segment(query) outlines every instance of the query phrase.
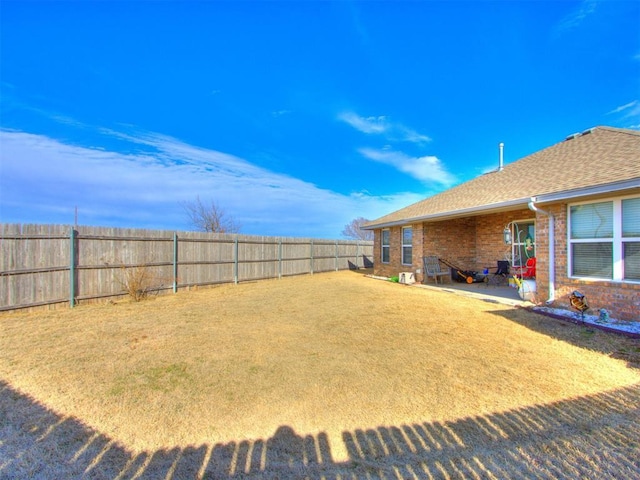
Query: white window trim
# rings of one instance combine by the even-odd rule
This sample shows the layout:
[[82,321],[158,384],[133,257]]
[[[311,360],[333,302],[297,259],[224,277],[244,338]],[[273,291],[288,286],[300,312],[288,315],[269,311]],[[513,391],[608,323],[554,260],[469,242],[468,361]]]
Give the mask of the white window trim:
[[401,236],[401,261],[402,265],[406,265],[408,266],[413,265],[413,251],[412,251],[411,259],[411,263],[405,263],[404,254],[404,248],[407,247],[411,247],[412,249],[413,250],[413,243],[410,244],[405,244],[404,241],[404,232],[407,228],[408,229],[412,230],[412,236],[411,234],[412,242],[413,242],[413,228],[412,226],[405,226],[407,227],[402,227]]
[[[640,237],[622,237],[622,201],[627,199],[638,198],[638,194],[620,197],[611,197],[572,203],[567,205],[567,277],[574,279],[599,281],[616,282],[638,284],[640,281],[629,279],[623,279],[623,242],[640,242]],[[603,202],[613,202],[613,237],[609,238],[581,239],[571,240],[571,207],[589,204],[600,203]],[[591,277],[575,276],[572,272],[573,244],[580,243],[602,243],[611,241],[613,253],[613,278]]]
[[[385,264],[389,264],[391,259],[390,252],[391,236],[390,229],[382,229],[381,231],[380,242],[381,248],[380,255],[381,263]],[[384,232],[389,232],[389,243],[385,245],[383,242],[384,236]],[[387,248],[389,253],[387,261],[384,261],[384,251],[385,247]]]

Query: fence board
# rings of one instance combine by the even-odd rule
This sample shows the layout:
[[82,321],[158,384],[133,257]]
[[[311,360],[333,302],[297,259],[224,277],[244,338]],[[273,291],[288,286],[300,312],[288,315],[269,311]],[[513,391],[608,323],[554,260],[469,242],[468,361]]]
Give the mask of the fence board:
[[[144,267],[153,279],[153,287],[161,291],[171,290],[175,281],[178,288],[253,280],[371,266],[372,242],[322,240],[305,238],[183,232],[107,227],[77,226],[74,247],[75,266],[74,300],[85,301],[123,295],[127,273],[139,267]],[[59,225],[0,224],[0,310],[4,310],[60,303],[70,301],[71,233],[73,226]],[[174,260],[174,251],[177,240],[177,256]]]
[[36,303],[56,303],[68,297],[69,271],[69,227],[60,225],[2,224],[0,228],[0,296],[2,300],[0,307],[15,305],[28,305]]

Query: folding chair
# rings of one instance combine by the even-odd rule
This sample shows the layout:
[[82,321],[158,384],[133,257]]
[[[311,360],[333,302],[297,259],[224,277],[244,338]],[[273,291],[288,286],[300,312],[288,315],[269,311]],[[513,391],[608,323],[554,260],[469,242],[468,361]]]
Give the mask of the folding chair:
[[510,262],[505,260],[502,261],[498,260],[497,263],[496,271],[485,278],[488,287],[490,285],[496,286],[501,285],[507,283],[508,279],[510,266]]
[[435,256],[424,256],[423,259],[424,273],[425,277],[424,278],[426,284],[429,277],[433,277],[436,284],[438,284],[438,278],[441,277],[448,276],[451,283],[451,273],[449,269],[444,271],[441,269],[439,257]]

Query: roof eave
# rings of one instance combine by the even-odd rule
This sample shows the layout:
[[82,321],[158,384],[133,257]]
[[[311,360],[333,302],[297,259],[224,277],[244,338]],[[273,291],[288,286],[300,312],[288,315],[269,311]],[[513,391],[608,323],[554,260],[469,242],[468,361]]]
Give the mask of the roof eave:
[[511,210],[521,207],[527,207],[531,197],[526,197],[518,199],[486,205],[476,206],[452,211],[440,212],[433,214],[415,217],[407,218],[395,221],[372,224],[361,227],[364,230],[373,230],[422,222],[427,221],[440,221],[463,217],[475,216],[488,213],[494,213]]
[[631,191],[640,189],[640,177],[632,179],[620,181],[594,186],[571,190],[539,195],[535,197],[537,203],[541,203],[545,204],[567,200],[576,200],[583,197],[600,196],[612,193],[620,193],[624,191]]
[[[372,230],[428,221],[439,221],[468,216],[474,216],[489,213],[495,213],[512,209],[523,206],[527,206],[531,198],[530,196],[525,198],[519,199],[487,205],[477,206],[459,210],[442,212],[429,215],[407,218],[395,221],[372,224],[360,227],[365,230]],[[599,196],[627,191],[631,192],[640,189],[640,177],[632,179],[578,189],[538,195],[534,197],[537,204],[546,204],[560,201],[571,200],[575,200],[586,197]]]

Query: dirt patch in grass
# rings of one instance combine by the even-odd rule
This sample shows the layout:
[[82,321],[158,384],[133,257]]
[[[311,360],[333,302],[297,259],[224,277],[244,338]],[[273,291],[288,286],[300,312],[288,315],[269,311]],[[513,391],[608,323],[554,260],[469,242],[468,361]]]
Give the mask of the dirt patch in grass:
[[[43,474],[81,470],[97,476],[100,471],[154,472],[154,465],[191,468],[193,476],[254,474],[292,475],[328,472],[398,472],[398,462],[418,477],[415,469],[437,452],[444,474],[466,469],[469,474],[497,476],[510,471],[510,462],[552,474],[556,464],[545,465],[545,455],[565,463],[568,459],[591,455],[585,466],[606,473],[606,452],[593,456],[592,450],[606,448],[616,452],[616,473],[639,466],[623,454],[634,446],[618,438],[620,431],[637,440],[640,341],[561,322],[518,309],[456,295],[373,280],[353,272],[337,272],[183,292],[138,303],[123,302],[36,313],[0,314],[0,377],[2,381],[0,437],[0,471],[27,472],[27,463],[41,467]],[[75,442],[67,439],[43,451],[47,428],[72,430]],[[59,471],[45,469],[48,454],[63,460]],[[119,459],[106,464],[104,447]],[[473,459],[484,456],[492,461],[482,467]],[[581,475],[578,459],[569,474]],[[595,430],[608,437],[592,439]],[[601,418],[617,427],[611,432]],[[185,461],[192,454],[198,461]]]

